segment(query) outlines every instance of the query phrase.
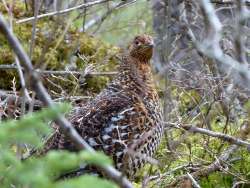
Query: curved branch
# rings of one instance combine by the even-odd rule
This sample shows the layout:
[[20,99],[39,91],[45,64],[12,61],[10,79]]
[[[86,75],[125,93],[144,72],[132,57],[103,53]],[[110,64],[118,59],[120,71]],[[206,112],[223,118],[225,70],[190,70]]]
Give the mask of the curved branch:
[[233,137],[233,136],[218,132],[212,131],[207,129],[201,128],[191,125],[186,125],[188,124],[183,125],[179,125],[174,123],[166,123],[172,127],[178,129],[183,129],[190,132],[194,133],[198,133],[207,135],[213,137],[218,138],[222,140],[236,145],[241,146],[247,147],[248,151],[250,151],[250,143],[239,138]]
[[[44,14],[38,15],[36,18],[36,19],[45,18],[43,17],[53,16],[55,15],[67,13],[77,9],[85,8],[99,4],[104,3],[109,1],[111,0],[97,0],[97,1],[81,4],[77,6],[62,10],[52,12]],[[28,17],[30,18],[25,18],[17,21],[16,23],[22,23],[34,20],[35,18],[36,17]]]

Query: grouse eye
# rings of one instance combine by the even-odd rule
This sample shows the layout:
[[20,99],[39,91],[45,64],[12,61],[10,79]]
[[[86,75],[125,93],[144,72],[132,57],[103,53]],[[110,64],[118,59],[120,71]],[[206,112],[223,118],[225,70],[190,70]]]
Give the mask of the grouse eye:
[[135,41],[135,44],[138,45],[141,43],[139,41]]

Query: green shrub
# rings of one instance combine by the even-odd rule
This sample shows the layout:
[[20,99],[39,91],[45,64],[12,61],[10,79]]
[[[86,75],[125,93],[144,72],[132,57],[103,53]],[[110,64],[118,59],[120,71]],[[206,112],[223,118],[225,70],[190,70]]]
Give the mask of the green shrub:
[[101,166],[109,165],[113,162],[106,156],[99,152],[95,153],[84,151],[77,153],[73,153],[65,151],[52,151],[42,157],[31,157],[23,161],[21,161],[19,156],[24,152],[24,144],[30,147],[38,147],[42,145],[41,142],[43,136],[49,133],[50,130],[47,124],[52,120],[55,119],[59,112],[64,113],[69,110],[69,105],[62,104],[53,109],[44,109],[39,112],[32,113],[25,116],[19,120],[13,120],[0,123],[0,183],[2,188],[8,187],[23,188],[51,188],[63,187],[68,188],[73,187],[90,188],[112,188],[117,186],[107,180],[88,175],[84,175],[80,177],[64,180],[55,181],[56,178],[62,173],[76,168],[84,164],[95,164]]

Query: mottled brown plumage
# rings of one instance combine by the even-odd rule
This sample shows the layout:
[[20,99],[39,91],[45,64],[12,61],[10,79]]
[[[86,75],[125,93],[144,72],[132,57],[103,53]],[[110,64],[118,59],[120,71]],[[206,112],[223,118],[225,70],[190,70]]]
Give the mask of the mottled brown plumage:
[[[146,162],[146,156],[151,157],[159,144],[163,133],[162,112],[159,102],[159,98],[154,86],[149,62],[152,56],[153,48],[153,41],[151,37],[147,35],[136,36],[129,48],[129,52],[123,56],[121,64],[117,76],[95,99],[91,101],[82,108],[75,109],[69,117],[72,124],[83,138],[95,149],[104,151],[108,155],[112,157],[117,168],[125,173],[130,177],[134,175],[137,170]],[[44,148],[44,152],[53,149],[67,149],[74,152],[76,148],[58,129],[53,136],[49,139]]]

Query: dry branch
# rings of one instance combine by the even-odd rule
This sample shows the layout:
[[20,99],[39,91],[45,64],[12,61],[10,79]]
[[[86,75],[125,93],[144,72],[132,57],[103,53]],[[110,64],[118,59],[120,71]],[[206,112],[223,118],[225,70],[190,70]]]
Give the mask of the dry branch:
[[217,138],[235,145],[247,147],[248,151],[250,151],[250,143],[239,138],[234,137],[223,133],[212,131],[207,129],[201,128],[191,125],[186,124],[184,125],[179,125],[175,123],[168,123],[166,124],[170,127],[178,129],[183,129],[190,132],[194,133],[198,133],[206,135]]
[[[211,0],[211,3],[225,5],[232,5],[238,3],[236,1],[232,0]],[[250,5],[250,1],[246,1],[246,3],[245,1],[246,5]]]
[[[22,97],[15,95],[11,93],[5,92],[7,91],[0,90],[0,101],[4,101],[4,103],[9,104],[14,104],[15,102],[16,106],[21,106],[24,100],[25,102],[25,105],[28,109],[28,105],[30,104],[30,101],[25,101],[25,100],[24,97]],[[33,104],[35,108],[35,109],[39,109],[39,108],[43,107],[43,106],[42,102],[38,100],[34,100],[33,103]]]
[[[117,74],[117,72],[113,71],[108,72],[104,72],[88,71],[85,75],[83,72],[77,71],[73,71],[67,70],[69,71],[62,71],[64,70],[58,71],[46,70],[34,69],[34,71],[43,75],[43,74],[47,75],[45,74],[62,75],[79,75],[79,76],[84,74],[84,76],[113,76]],[[18,67],[14,65],[8,65],[8,64],[6,65],[2,64],[4,65],[0,65],[0,69],[4,69],[6,70],[10,69],[10,70],[12,69],[16,70]]]
[[[0,13],[0,32],[5,36],[13,50],[16,54],[23,66],[25,70],[30,77],[32,89],[36,92],[41,101],[47,106],[51,108],[56,108],[51,98],[47,92],[40,79],[38,73],[34,69],[30,60],[27,54],[16,37],[13,33],[8,27],[6,22],[5,22],[4,18]],[[96,152],[93,148],[88,145],[71,125],[69,121],[61,114],[58,114],[56,121],[62,132],[68,137],[69,137],[78,149],[85,149],[91,152]],[[124,188],[132,188],[132,185],[121,173],[111,166],[107,166],[105,167],[99,167],[106,175],[120,186]],[[100,2],[105,2],[103,1],[95,1],[95,3]]]
[[[99,4],[104,3],[109,1],[111,0],[99,0],[91,2],[78,5],[77,6],[62,10],[52,12],[44,14],[38,15],[36,18],[38,19],[50,16],[54,16],[55,15],[67,13],[75,10],[89,7]],[[16,23],[22,23],[30,21],[35,19],[35,17],[32,17],[23,19],[17,21]]]
[[[217,171],[223,168],[222,165],[224,162],[228,160],[232,153],[234,153],[238,148],[238,146],[236,145],[232,145],[226,150],[212,163],[206,167],[203,168],[195,172],[189,174],[197,181],[197,180],[202,177],[206,177],[207,176],[213,172]],[[167,187],[171,188],[177,186],[178,183],[181,183],[187,179],[189,179],[189,176],[187,175],[182,175],[184,176],[179,176],[179,177],[175,179],[175,181],[165,187],[169,188]]]
[[[218,62],[221,63],[235,71],[240,75],[240,77],[244,79],[244,85],[249,88],[250,88],[250,71],[247,64],[243,64],[238,61],[234,59],[230,56],[224,53],[220,45],[220,41],[222,38],[222,24],[217,16],[213,7],[210,1],[208,0],[200,0],[200,5],[206,19],[208,23],[209,28],[207,32],[209,33],[209,37],[206,38],[203,42],[199,42],[190,28],[188,28],[188,33],[197,50],[206,56],[212,59],[214,59]],[[250,14],[248,11],[247,13],[245,13],[241,21],[248,18]]]
[[200,186],[190,173],[187,173],[188,178],[191,180],[194,188],[202,188]]
[[230,143],[233,144],[246,147],[249,149],[250,149],[250,143],[247,142],[235,137],[225,134],[217,132],[216,132],[202,128],[196,127],[197,126],[188,125],[184,125],[180,127],[190,132],[203,134],[214,137],[218,138],[222,140]]

